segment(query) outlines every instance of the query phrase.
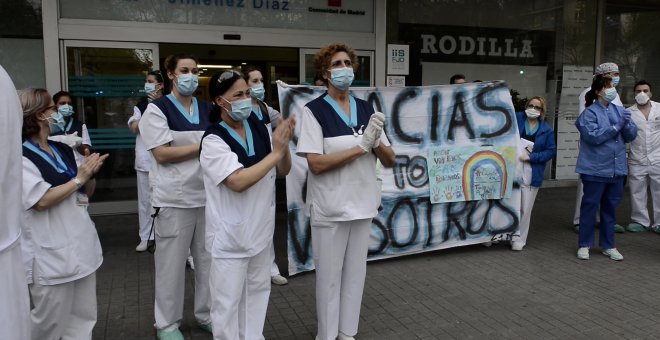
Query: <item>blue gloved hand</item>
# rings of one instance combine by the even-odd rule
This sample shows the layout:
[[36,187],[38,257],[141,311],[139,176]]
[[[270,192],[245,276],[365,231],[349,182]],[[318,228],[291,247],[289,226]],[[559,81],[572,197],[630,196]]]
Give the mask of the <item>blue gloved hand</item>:
[[626,121],[626,125],[631,121],[632,117],[631,117],[632,115],[631,111],[627,109],[624,109],[622,118]]
[[626,120],[625,117],[621,117],[623,118],[617,122],[614,126],[617,131],[620,131],[628,124],[629,120]]

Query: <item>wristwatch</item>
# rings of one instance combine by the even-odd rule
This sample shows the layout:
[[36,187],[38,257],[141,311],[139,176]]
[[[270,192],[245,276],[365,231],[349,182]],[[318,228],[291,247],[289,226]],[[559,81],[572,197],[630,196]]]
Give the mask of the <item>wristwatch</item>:
[[76,184],[77,188],[80,188],[82,186],[82,182],[76,177],[75,177],[71,179],[73,180],[72,181]]

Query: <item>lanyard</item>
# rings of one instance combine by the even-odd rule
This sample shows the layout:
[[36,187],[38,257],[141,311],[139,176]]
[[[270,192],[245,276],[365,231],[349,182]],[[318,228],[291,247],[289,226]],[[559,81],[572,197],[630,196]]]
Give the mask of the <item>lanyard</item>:
[[246,152],[248,157],[255,155],[254,147],[253,138],[250,126],[249,126],[246,119],[242,121],[246,134],[247,144],[237,132],[222,120],[219,125],[226,129],[229,133],[231,137],[235,140],[243,147]]
[[171,93],[166,96],[175,106],[182,115],[187,119],[189,123],[194,124],[199,124],[199,111],[196,98],[192,96],[192,101],[191,105],[192,111],[192,115],[191,117],[190,112],[186,112],[184,107],[172,93]]
[[59,173],[64,173],[71,178],[77,177],[75,171],[68,166],[63,160],[61,156],[55,147],[49,142],[48,143],[51,150],[55,157],[52,156],[52,155],[40,148],[40,146],[30,139],[28,139],[22,144],[26,147],[37,154],[52,166]]
[[350,112],[352,112],[349,120],[349,118],[337,102],[330,96],[326,95],[324,98],[325,101],[331,105],[337,114],[344,122],[349,128],[353,128],[357,127],[357,111],[355,99],[351,96],[349,96],[350,106]]
[[67,134],[70,129],[71,129],[73,121],[73,118],[69,118],[69,121],[65,129],[64,128],[64,133]]

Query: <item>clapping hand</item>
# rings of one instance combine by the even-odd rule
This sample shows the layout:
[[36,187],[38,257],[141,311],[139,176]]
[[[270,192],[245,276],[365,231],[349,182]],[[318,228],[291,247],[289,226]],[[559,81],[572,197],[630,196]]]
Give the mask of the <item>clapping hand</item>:
[[104,161],[108,158],[108,154],[101,155],[98,153],[91,153],[93,154],[86,155],[84,159],[82,164],[78,167],[78,171],[77,176],[81,181],[86,182],[98,172],[103,164]]
[[380,138],[384,124],[385,118],[384,114],[380,112],[376,112],[371,115],[368,125],[362,137],[360,144],[358,145],[363,151],[368,152],[374,147],[378,146]]
[[291,117],[284,120],[278,125],[273,134],[272,139],[273,148],[273,152],[279,152],[283,155],[289,150],[288,145],[294,134],[296,121],[294,117]]

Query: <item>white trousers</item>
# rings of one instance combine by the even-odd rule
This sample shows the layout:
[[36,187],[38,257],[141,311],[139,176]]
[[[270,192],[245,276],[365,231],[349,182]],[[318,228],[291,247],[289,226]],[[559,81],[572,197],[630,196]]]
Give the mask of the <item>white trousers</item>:
[[[660,224],[660,165],[630,165],[628,181],[631,198],[631,220],[646,227],[654,225]],[[650,187],[653,210],[653,221],[650,220],[647,206],[648,200],[648,190]]]
[[3,275],[0,275],[0,328],[2,331],[2,338],[11,339],[30,339],[30,330],[31,326],[30,315],[30,305],[29,294],[22,254],[20,240],[17,240],[7,248],[0,252],[0,267],[3,271]]
[[316,272],[316,305],[318,326],[317,337],[322,340],[333,340],[338,336],[338,332],[351,336],[357,335],[361,304],[366,274],[366,262],[371,219],[358,220],[341,222],[312,222],[312,242]]
[[154,256],[155,268],[155,303],[154,307],[156,328],[171,330],[178,327],[182,318],[185,287],[185,268],[189,250],[194,258],[195,268],[195,279],[194,312],[197,322],[207,325],[210,321],[210,306],[209,273],[211,258],[205,247],[205,208],[168,208],[161,208],[155,222],[156,248]]
[[264,340],[263,331],[271,287],[270,282],[270,247],[266,247],[259,253],[253,257],[241,258],[213,258],[210,277],[212,289],[211,317],[213,324],[213,339],[218,340]]
[[273,276],[280,275],[280,272],[275,260],[275,255],[274,242],[272,242],[269,248],[269,254],[271,261],[269,261],[273,264],[271,266],[270,275]]
[[151,216],[152,212],[151,205],[151,190],[149,182],[149,172],[136,170],[137,178],[138,207],[139,227],[139,236],[142,241],[147,240],[154,240],[154,235],[149,235],[151,231]]
[[517,240],[514,239],[514,242],[521,242],[523,246],[526,245],[526,241],[528,236],[532,211],[537,194],[539,188],[530,186],[521,185],[521,206],[519,228],[519,234],[520,238]]
[[96,279],[97,274],[93,273],[85,277],[74,281],[56,285],[45,286],[39,285],[34,277],[34,283],[29,285],[29,289],[34,307],[31,311],[32,329],[32,340],[83,340],[92,338],[92,331],[97,320]]

